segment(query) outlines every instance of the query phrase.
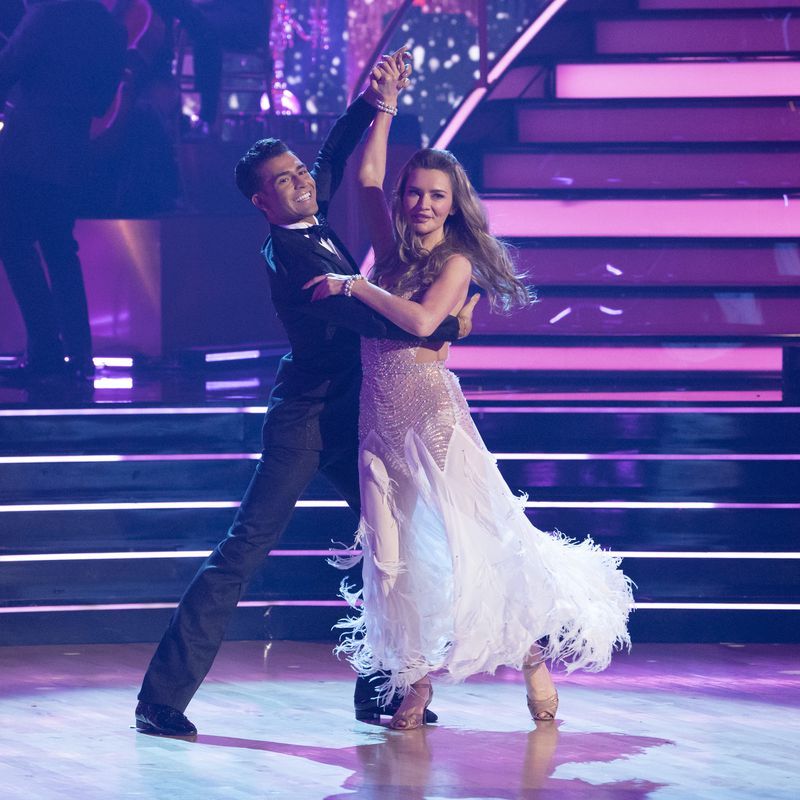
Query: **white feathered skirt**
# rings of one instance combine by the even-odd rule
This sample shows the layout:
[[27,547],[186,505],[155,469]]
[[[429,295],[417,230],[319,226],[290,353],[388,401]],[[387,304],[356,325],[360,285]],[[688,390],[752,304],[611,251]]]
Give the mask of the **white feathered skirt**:
[[[540,643],[546,659],[563,663],[568,671],[579,669],[598,671],[608,666],[614,648],[631,645],[626,625],[632,604],[631,583],[619,568],[619,559],[608,555],[588,538],[576,543],[560,533],[541,532],[526,518],[523,497],[513,495],[479,436],[455,376],[440,362],[417,364],[415,346],[384,340],[364,340],[361,353],[364,368],[360,420],[360,469],[362,513],[356,544],[363,552],[363,590],[357,592],[343,584],[342,593],[356,613],[337,624],[344,631],[337,652],[345,654],[359,674],[366,676],[384,670],[389,676],[375,687],[378,695],[404,694],[413,683],[433,671],[458,682],[475,673],[492,673],[502,664],[520,669],[531,646]],[[336,565],[349,567],[355,560],[344,555]]]

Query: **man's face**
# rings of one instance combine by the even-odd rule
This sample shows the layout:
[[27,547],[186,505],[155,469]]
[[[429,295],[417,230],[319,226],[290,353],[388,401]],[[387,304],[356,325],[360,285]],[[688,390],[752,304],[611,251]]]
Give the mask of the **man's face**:
[[314,222],[314,216],[318,210],[315,182],[302,161],[293,152],[286,152],[264,161],[258,169],[260,180],[260,188],[251,199],[254,205],[265,214],[271,224],[286,225],[302,221]]

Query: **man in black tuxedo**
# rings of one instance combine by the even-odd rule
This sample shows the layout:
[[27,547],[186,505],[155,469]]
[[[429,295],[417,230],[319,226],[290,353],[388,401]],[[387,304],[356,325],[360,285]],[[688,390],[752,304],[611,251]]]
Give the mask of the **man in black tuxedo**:
[[[137,730],[165,735],[193,735],[197,731],[183,713],[214,660],[229,620],[248,581],[281,536],[304,489],[318,470],[328,479],[357,514],[360,506],[357,464],[358,399],[361,376],[359,336],[414,338],[354,299],[340,296],[312,304],[310,291],[301,288],[313,276],[329,272],[356,273],[358,268],[342,242],[325,224],[329,202],[341,182],[346,161],[377,112],[375,106],[387,107],[374,87],[355,100],[331,130],[311,170],[278,139],[257,141],[236,167],[237,185],[270,222],[270,232],[263,249],[270,277],[272,301],[288,335],[292,351],[282,359],[270,397],[263,433],[264,451],[229,532],[203,564],[181,600],[144,677],[136,713]],[[448,317],[431,340],[454,340],[471,328],[471,305],[458,318]],[[380,713],[367,681],[360,679],[356,686],[356,718],[375,719]]]
[[[0,55],[0,106],[9,96],[5,127],[0,136],[0,255],[25,322],[28,339],[28,368],[35,377],[87,377],[93,371],[89,319],[77,243],[73,236],[77,195],[87,171],[91,117],[101,115],[111,102],[122,74],[127,44],[126,31],[97,0],[62,0],[31,4]],[[35,246],[37,242],[46,262],[49,284]]]

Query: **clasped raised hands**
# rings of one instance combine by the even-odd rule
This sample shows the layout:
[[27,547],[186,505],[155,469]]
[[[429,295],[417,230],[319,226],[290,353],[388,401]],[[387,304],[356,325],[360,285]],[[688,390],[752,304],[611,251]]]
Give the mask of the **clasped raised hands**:
[[370,72],[369,85],[369,90],[375,97],[379,98],[388,105],[395,106],[397,98],[400,92],[409,85],[412,68],[408,61],[411,57],[406,44],[393,53],[383,55]]

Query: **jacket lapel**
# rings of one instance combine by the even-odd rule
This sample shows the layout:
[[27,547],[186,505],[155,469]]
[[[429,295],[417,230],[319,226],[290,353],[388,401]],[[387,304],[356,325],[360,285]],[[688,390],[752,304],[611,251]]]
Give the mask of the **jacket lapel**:
[[[326,262],[320,265],[321,271],[336,272],[346,274],[354,273],[356,268],[350,254],[332,230],[330,237],[342,257],[338,257],[312,237],[304,235],[300,232],[275,226],[271,232],[270,238],[279,245],[280,250],[291,259],[320,260]],[[265,246],[263,253],[267,250]]]

